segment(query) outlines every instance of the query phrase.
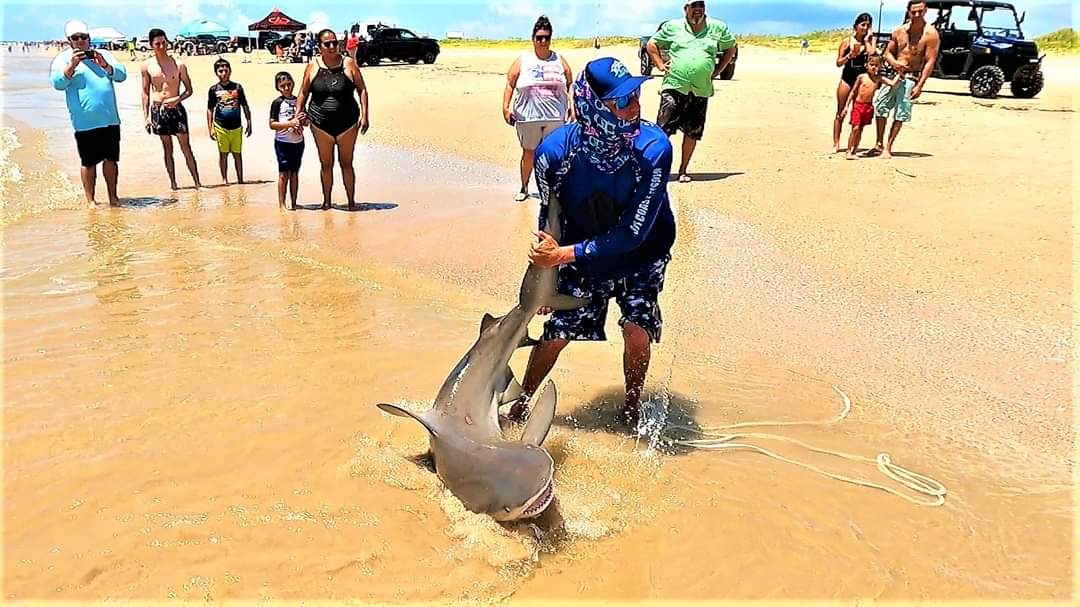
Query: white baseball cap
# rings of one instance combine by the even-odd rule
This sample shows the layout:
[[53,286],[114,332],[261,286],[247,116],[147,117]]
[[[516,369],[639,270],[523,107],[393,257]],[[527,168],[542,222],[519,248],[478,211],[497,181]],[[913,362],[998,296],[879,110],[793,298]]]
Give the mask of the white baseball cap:
[[65,37],[69,38],[76,33],[89,34],[89,29],[83,21],[75,20],[70,20],[65,25]]

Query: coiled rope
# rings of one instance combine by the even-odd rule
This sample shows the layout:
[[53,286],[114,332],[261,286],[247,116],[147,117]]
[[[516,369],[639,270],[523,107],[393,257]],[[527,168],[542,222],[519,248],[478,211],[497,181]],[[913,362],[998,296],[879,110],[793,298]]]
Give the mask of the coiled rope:
[[[788,437],[765,433],[743,432],[729,433],[730,430],[755,427],[767,427],[825,425],[836,423],[846,418],[852,408],[850,398],[836,386],[831,386],[842,398],[843,406],[838,416],[827,421],[759,422],[747,422],[709,428],[694,427],[677,424],[665,424],[663,438],[675,445],[702,450],[744,449],[754,451],[784,462],[803,467],[833,479],[861,486],[878,489],[900,496],[915,504],[926,506],[941,506],[945,502],[946,489],[941,483],[927,476],[916,473],[892,462],[890,454],[883,452],[872,458],[818,448]],[[828,472],[810,464],[790,459],[757,445],[732,441],[749,438],[778,440],[795,444],[814,452],[855,461],[875,463],[878,470],[885,476],[925,498],[915,498],[893,488],[869,481]],[[697,436],[697,438],[677,438],[666,434],[668,430],[675,430]]]

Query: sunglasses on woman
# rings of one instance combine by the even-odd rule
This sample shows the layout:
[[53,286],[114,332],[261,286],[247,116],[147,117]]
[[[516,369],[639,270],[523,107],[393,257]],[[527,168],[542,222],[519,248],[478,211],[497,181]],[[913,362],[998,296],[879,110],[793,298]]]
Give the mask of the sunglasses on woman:
[[607,101],[613,102],[615,106],[618,110],[623,110],[627,108],[633,100],[638,99],[640,92],[640,88],[628,94],[612,99],[604,100]]
[[75,41],[89,40],[89,37],[87,34],[74,34],[70,36],[70,40]]
[[324,48],[332,48],[336,47],[338,43],[335,39],[330,41],[325,41],[321,42],[321,46]]
[[537,42],[550,42],[551,38],[551,35],[536,35],[538,36],[534,36],[534,40]]

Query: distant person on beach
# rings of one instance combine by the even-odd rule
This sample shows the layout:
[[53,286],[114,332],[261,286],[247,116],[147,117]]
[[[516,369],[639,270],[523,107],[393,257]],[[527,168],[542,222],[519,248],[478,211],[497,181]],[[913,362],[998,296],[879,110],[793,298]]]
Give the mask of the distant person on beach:
[[345,46],[346,52],[349,57],[355,61],[357,57],[356,54],[359,43],[358,35],[345,32],[346,39]]
[[281,71],[275,75],[275,88],[281,95],[271,103],[268,127],[275,131],[274,146],[278,164],[278,193],[279,209],[284,210],[287,189],[291,197],[291,210],[297,210],[298,182],[298,175],[305,147],[303,129],[307,124],[306,115],[298,110],[298,100],[293,94],[295,83],[289,72]]
[[[881,87],[875,98],[876,128],[877,139],[875,147],[867,152],[867,156],[882,155],[886,158],[891,158],[893,145],[904,123],[911,121],[913,101],[920,97],[925,83],[934,69],[940,46],[940,38],[936,29],[925,21],[927,7],[924,0],[909,0],[907,7],[907,21],[895,29],[885,49],[884,58],[895,70],[905,66],[904,77],[894,86]],[[894,116],[887,143],[883,143],[886,123],[891,112]]]
[[129,53],[130,60],[134,61],[137,59],[136,52],[136,38],[132,38],[126,42],[126,49]]
[[841,77],[836,90],[837,110],[833,127],[833,152],[842,151],[840,145],[844,116],[851,90],[857,78],[866,71],[866,61],[871,56],[877,54],[877,47],[871,31],[873,22],[871,14],[863,12],[856,17],[851,34],[840,43],[836,61],[837,67],[842,67]]
[[[572,70],[566,60],[551,50],[552,26],[547,17],[542,15],[534,24],[532,38],[533,50],[523,53],[509,68],[503,96],[503,117],[507,124],[515,127],[522,150],[520,163],[521,189],[514,199],[520,203],[528,198],[528,186],[533,170],[535,150],[545,136],[565,123],[573,120],[573,105],[569,103],[568,96],[573,80]],[[517,92],[512,108],[511,100]]]
[[182,102],[194,93],[186,66],[181,60],[172,58],[168,53],[169,41],[164,31],[154,27],[147,34],[153,53],[142,65],[142,103],[146,132],[159,136],[163,147],[164,161],[172,189],[177,190],[173,152],[172,136],[177,138],[196,188],[202,188],[196,161],[190,146],[188,116]]
[[53,60],[50,70],[50,78],[54,89],[65,92],[66,103],[74,130],[74,135],[81,164],[80,176],[87,203],[96,204],[97,165],[101,163],[110,205],[118,205],[117,186],[121,132],[114,83],[126,81],[127,69],[107,51],[90,49],[88,28],[84,22],[73,20],[65,23],[65,33],[71,48],[61,52]]
[[[228,184],[228,156],[232,153],[238,184],[244,183],[243,174],[242,143],[245,135],[250,137],[252,132],[251,113],[243,87],[238,83],[231,81],[231,65],[227,60],[220,58],[214,62],[214,71],[220,81],[209,88],[207,106],[207,124],[210,137],[217,142],[219,153],[219,166],[224,184]],[[242,128],[241,111],[247,123],[246,129]]]
[[800,55],[805,55],[808,53],[809,45],[809,41],[805,38],[800,41]]
[[357,135],[366,133],[369,127],[368,108],[368,92],[361,72],[355,61],[339,53],[337,36],[333,30],[324,29],[317,35],[320,57],[306,66],[298,97],[298,109],[307,116],[318,151],[321,169],[320,174],[323,197],[323,209],[331,209],[334,153],[336,147],[349,209],[355,209],[355,179],[353,156]]
[[310,63],[315,53],[316,42],[311,32],[308,32],[305,37],[304,42],[304,51],[305,63]]
[[[536,173],[540,194],[539,228],[528,258],[539,267],[558,267],[558,292],[591,300],[584,307],[571,310],[540,309],[541,314],[550,314],[540,344],[533,348],[523,380],[524,396],[513,404],[508,415],[514,421],[526,417],[526,404],[570,341],[604,341],[608,302],[614,297],[622,312],[620,320],[624,344],[625,401],[622,416],[632,429],[636,428],[642,391],[651,353],[651,343],[660,341],[662,321],[658,302],[676,230],[667,190],[672,160],[672,145],[660,127],[640,120],[639,89],[648,78],[632,76],[625,66],[612,57],[591,61],[577,78],[574,91],[577,121],[559,128],[545,138],[536,151]],[[548,203],[557,198],[562,210],[562,242],[556,242],[545,230]]]
[[[670,137],[680,130],[684,131],[678,181],[686,183],[692,180],[688,172],[689,164],[697,144],[703,135],[709,98],[714,94],[713,79],[725,69],[734,57],[737,47],[735,39],[724,22],[706,17],[704,0],[687,0],[684,4],[684,18],[669,20],[647,42],[647,51],[655,68],[664,72],[660,95],[660,105],[656,122]],[[669,61],[664,63],[659,49],[668,50]]]
[[881,55],[873,55],[867,61],[866,72],[859,75],[851,89],[846,107],[851,105],[851,131],[848,143],[846,159],[856,159],[855,153],[859,145],[864,127],[872,123],[874,118],[874,109],[873,102],[875,94],[882,84],[895,87],[898,81],[904,77],[903,63],[898,67],[896,76],[892,79],[883,77],[879,73],[882,63]]

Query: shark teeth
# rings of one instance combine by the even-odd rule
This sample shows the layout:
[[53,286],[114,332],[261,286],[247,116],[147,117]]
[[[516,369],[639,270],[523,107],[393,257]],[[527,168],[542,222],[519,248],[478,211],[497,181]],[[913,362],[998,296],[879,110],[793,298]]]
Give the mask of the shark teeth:
[[553,499],[553,493],[554,487],[553,482],[549,481],[548,485],[534,501],[532,505],[522,512],[522,517],[533,517],[542,513],[550,504]]

